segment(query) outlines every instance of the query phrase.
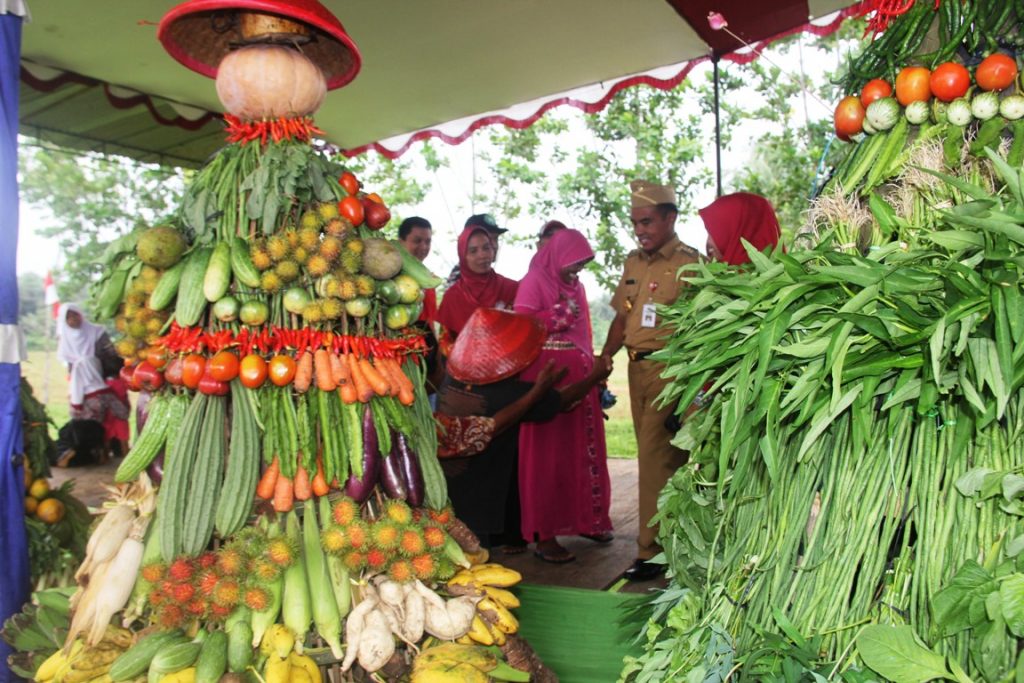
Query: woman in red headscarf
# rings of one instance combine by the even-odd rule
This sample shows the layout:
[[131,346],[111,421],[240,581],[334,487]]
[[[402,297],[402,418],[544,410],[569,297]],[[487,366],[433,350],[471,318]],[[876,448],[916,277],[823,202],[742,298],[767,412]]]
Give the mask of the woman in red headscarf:
[[[557,541],[557,536],[580,535],[601,543],[610,542],[612,526],[609,514],[610,490],[603,420],[598,391],[595,386],[572,410],[560,414],[549,422],[523,424],[519,437],[519,477],[523,536],[527,539],[537,538],[536,555],[546,561],[559,563],[572,561],[575,557]],[[539,357],[522,376],[528,381],[549,362],[568,369],[564,384],[576,383],[591,373],[595,366],[588,303],[577,273],[595,256],[585,237],[576,230],[565,228],[556,231],[532,259],[528,273],[521,282],[515,303],[515,311],[536,318],[546,327],[548,336]]]
[[759,251],[776,246],[780,238],[779,224],[772,206],[766,198],[751,193],[739,192],[720,197],[699,212],[708,233],[707,254],[710,259],[726,262],[731,265],[742,265],[751,261],[741,240],[745,240]]
[[493,239],[483,227],[473,225],[465,229],[458,238],[458,251],[460,271],[460,278],[445,291],[436,318],[444,330],[446,344],[442,342],[442,348],[449,347],[475,310],[479,308],[489,308],[510,309],[515,299],[518,283],[495,272],[493,267],[496,251]]

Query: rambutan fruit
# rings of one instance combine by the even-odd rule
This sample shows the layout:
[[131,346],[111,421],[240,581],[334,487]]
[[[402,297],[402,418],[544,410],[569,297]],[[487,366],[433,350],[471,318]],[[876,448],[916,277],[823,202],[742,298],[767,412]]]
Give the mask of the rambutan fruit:
[[276,580],[281,575],[282,567],[265,558],[258,558],[252,564],[252,574],[257,577],[260,581],[267,582]]
[[343,271],[351,275],[354,275],[359,272],[362,266],[362,254],[344,250],[340,257],[339,264]]
[[360,511],[359,504],[350,498],[346,497],[342,497],[335,502],[332,508],[332,517],[337,524],[343,527],[347,526],[360,517]]
[[141,568],[141,575],[144,580],[150,583],[156,584],[164,578],[166,571],[166,567],[162,562],[157,561],[148,563]]
[[265,589],[258,587],[250,587],[244,591],[243,600],[245,605],[254,611],[260,611],[266,608],[269,603],[270,597],[268,593]]
[[305,261],[306,269],[313,277],[318,278],[328,273],[331,268],[331,263],[319,253],[314,253]]
[[298,231],[293,227],[289,226],[279,234],[285,239],[289,246],[293,249],[299,245],[299,238]]
[[210,607],[210,615],[212,619],[222,620],[227,618],[232,612],[234,608],[224,605],[212,604]]
[[357,237],[350,239],[345,242],[345,250],[361,255],[365,250],[365,246],[362,240]]
[[439,511],[427,509],[428,516],[434,521],[444,526],[450,523],[454,516],[452,508],[448,506]]
[[324,312],[320,300],[313,300],[305,305],[302,310],[302,316],[307,323],[314,323],[322,321],[324,318]]
[[366,567],[373,571],[380,571],[387,565],[390,558],[387,552],[379,548],[371,548],[366,554]]
[[175,583],[169,579],[163,579],[157,587],[157,591],[158,590],[167,596],[171,595],[175,585]]
[[396,548],[398,544],[401,531],[399,527],[391,520],[383,517],[370,525],[370,541],[373,546],[388,550]]
[[329,553],[337,555],[341,554],[348,546],[348,540],[347,536],[341,528],[332,525],[321,532],[321,543],[324,550]]
[[320,245],[320,234],[318,229],[303,226],[299,231],[298,235],[299,241],[299,245],[311,253],[317,251]]
[[366,561],[366,556],[361,552],[352,550],[344,554],[342,559],[343,563],[348,570],[353,573],[359,572],[365,567]]
[[300,219],[300,227],[303,229],[319,230],[321,226],[322,221],[318,212],[312,209],[307,209],[302,215]]
[[423,526],[422,532],[424,540],[428,548],[434,549],[443,547],[446,541],[446,533],[439,525],[432,523],[428,523]]
[[241,597],[241,592],[238,582],[232,579],[223,579],[216,587],[213,593],[212,597],[214,604],[230,607],[237,605]]
[[175,581],[188,581],[195,575],[195,568],[190,558],[180,557],[172,562],[168,569],[168,574],[169,578]]
[[456,574],[456,567],[452,561],[444,555],[437,562],[437,567],[435,575],[435,578],[439,580],[447,580]]
[[399,549],[401,553],[407,556],[413,556],[421,554],[426,551],[427,547],[422,533],[418,529],[408,528],[401,532],[399,543]]
[[205,614],[207,610],[207,605],[202,599],[193,599],[186,605],[185,610],[190,614],[196,616],[201,616]]
[[405,560],[396,560],[389,565],[388,574],[396,582],[403,583],[411,580],[416,576],[409,561]]
[[278,262],[287,258],[291,250],[288,242],[282,235],[273,235],[266,241],[266,248],[269,255],[274,262]]
[[156,622],[164,629],[174,628],[182,624],[184,617],[184,612],[181,607],[174,603],[170,603],[164,605],[160,611]]
[[158,607],[167,601],[167,595],[162,590],[154,589],[149,592],[147,596],[147,600],[151,606]]
[[410,564],[417,578],[422,581],[428,581],[433,578],[437,569],[437,564],[433,557],[429,554],[422,554],[414,557],[410,560]]
[[219,577],[216,572],[211,569],[204,569],[199,572],[196,584],[200,594],[207,597],[211,596],[218,583]]
[[284,282],[289,283],[298,278],[299,274],[299,265],[294,260],[288,259],[279,262],[275,267],[273,272]]
[[355,277],[355,283],[357,291],[360,296],[368,297],[373,295],[376,289],[376,284],[372,277],[364,274],[361,274]]
[[242,570],[245,563],[242,554],[234,547],[228,546],[220,550],[217,554],[217,568],[222,575],[233,576],[239,574]]
[[353,229],[352,223],[343,217],[339,216],[331,219],[324,224],[324,231],[329,235],[339,237],[343,237],[350,233]]
[[169,595],[177,603],[184,604],[190,601],[195,595],[195,587],[190,583],[179,583],[174,585]]
[[265,551],[265,556],[273,563],[283,568],[290,566],[295,561],[296,549],[295,544],[286,537],[281,536],[270,540]]
[[249,255],[254,267],[261,271],[267,270],[273,266],[273,259],[264,244],[252,244]]
[[328,221],[339,216],[337,203],[333,202],[323,202],[317,205],[316,209],[319,216],[323,221]]
[[283,281],[274,270],[269,270],[262,273],[260,280],[260,288],[267,293],[275,293],[280,290],[283,285]]
[[311,256],[310,251],[300,245],[293,250],[291,259],[293,260],[301,265],[306,264]]
[[382,515],[400,525],[408,525],[412,520],[412,512],[408,504],[401,500],[390,499],[385,502]]
[[321,300],[321,308],[325,319],[330,320],[335,320],[340,319],[344,311],[344,304],[339,298],[329,297]]
[[355,281],[350,276],[346,276],[338,281],[337,290],[337,295],[344,301],[350,301],[354,299],[358,296],[358,292]]
[[199,568],[206,569],[213,567],[216,563],[217,559],[216,554],[212,552],[205,552],[198,557],[197,562]]
[[361,550],[369,543],[369,529],[365,522],[361,520],[355,520],[349,524],[346,530],[348,537],[350,547],[355,550]]
[[324,258],[333,263],[337,259],[341,252],[343,245],[341,239],[332,235],[328,235],[321,241],[319,248],[319,252]]

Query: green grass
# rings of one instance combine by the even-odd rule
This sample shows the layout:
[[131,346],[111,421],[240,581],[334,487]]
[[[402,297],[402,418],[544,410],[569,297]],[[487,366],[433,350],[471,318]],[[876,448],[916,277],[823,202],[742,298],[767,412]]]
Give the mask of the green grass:
[[605,423],[606,444],[608,457],[634,459],[637,454],[637,449],[630,409],[627,368],[629,360],[623,349],[613,358],[613,370],[608,380],[609,389],[617,396],[617,404],[607,411],[609,418]]
[[[32,387],[35,397],[45,405],[48,414],[58,428],[69,420],[68,383],[64,367],[58,362],[55,351],[50,351],[47,358],[47,352],[36,350],[30,350],[26,361],[21,364],[21,372]],[[51,435],[56,439],[56,427],[50,426]]]

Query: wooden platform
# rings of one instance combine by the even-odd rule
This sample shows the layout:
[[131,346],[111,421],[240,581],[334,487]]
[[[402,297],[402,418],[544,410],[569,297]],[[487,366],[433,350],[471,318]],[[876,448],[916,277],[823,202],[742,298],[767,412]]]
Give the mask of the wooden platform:
[[[635,560],[637,524],[637,478],[636,460],[609,459],[609,469],[612,486],[612,508],[610,514],[615,530],[615,539],[609,544],[598,544],[586,539],[562,537],[558,540],[578,558],[573,562],[559,565],[545,562],[534,556],[532,546],[527,552],[516,555],[507,555],[498,550],[492,559],[522,572],[526,583],[604,590],[611,588],[628,592],[644,592],[652,588],[666,585],[664,580],[632,584],[620,582],[621,574]],[[65,469],[54,468],[51,484],[58,485],[68,479],[75,479],[75,495],[90,507],[98,507],[108,497],[104,486],[112,484],[118,461],[103,466]]]

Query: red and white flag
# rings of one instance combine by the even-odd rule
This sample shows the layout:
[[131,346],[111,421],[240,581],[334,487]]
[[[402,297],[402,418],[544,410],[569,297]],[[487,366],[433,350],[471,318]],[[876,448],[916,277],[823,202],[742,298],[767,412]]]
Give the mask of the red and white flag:
[[52,316],[55,320],[58,316],[60,302],[55,283],[49,270],[44,278],[44,304],[52,306]]

